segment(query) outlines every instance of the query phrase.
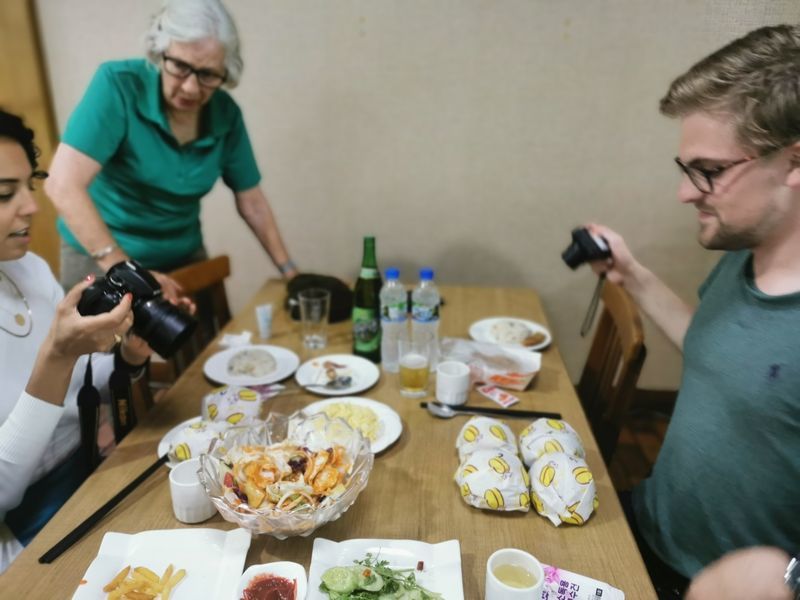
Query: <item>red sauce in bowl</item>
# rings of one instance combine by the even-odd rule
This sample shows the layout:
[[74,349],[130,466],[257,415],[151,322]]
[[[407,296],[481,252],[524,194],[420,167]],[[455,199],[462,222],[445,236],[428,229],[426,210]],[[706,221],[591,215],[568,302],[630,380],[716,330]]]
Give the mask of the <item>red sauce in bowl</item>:
[[270,574],[264,574],[253,577],[243,592],[241,600],[296,600],[297,586],[297,581]]

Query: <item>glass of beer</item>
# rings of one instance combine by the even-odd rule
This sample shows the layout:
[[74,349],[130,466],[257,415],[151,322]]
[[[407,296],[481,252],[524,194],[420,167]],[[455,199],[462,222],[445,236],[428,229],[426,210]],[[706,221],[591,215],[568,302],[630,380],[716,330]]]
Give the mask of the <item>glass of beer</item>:
[[406,397],[423,397],[427,395],[433,340],[429,339],[415,340],[402,339],[398,340],[399,348],[399,371],[400,393]]

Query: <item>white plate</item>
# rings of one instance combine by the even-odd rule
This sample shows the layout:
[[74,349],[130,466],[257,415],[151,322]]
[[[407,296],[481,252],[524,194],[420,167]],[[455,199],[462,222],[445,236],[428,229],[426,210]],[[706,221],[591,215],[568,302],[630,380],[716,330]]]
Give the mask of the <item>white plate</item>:
[[[159,442],[157,449],[157,455],[160,457],[169,452],[170,448],[177,439],[181,431],[193,424],[202,420],[201,415],[187,420],[175,426],[165,434]],[[170,459],[166,464],[169,468],[173,468],[177,463]]]
[[306,414],[311,415],[322,411],[327,405],[338,403],[348,403],[367,407],[374,411],[380,423],[377,440],[371,442],[371,449],[373,453],[378,453],[385,449],[398,439],[402,431],[402,422],[398,414],[391,408],[385,404],[367,398],[353,397],[344,397],[318,401],[306,406],[303,410]]
[[306,600],[328,600],[327,595],[318,590],[322,574],[328,569],[335,566],[352,566],[355,559],[362,559],[369,553],[381,560],[387,560],[391,568],[408,568],[415,569],[419,561],[423,561],[425,567],[421,573],[416,572],[416,579],[419,584],[432,591],[440,593],[445,600],[464,600],[461,567],[460,546],[458,540],[451,540],[436,544],[430,544],[418,541],[377,539],[354,539],[337,543],[323,538],[316,538],[314,542],[308,582],[309,591]]
[[73,600],[102,600],[108,596],[101,590],[126,566],[144,566],[161,575],[170,563],[176,570],[185,569],[187,574],[175,588],[170,598],[174,600],[192,600],[198,598],[231,598],[236,589],[244,564],[251,539],[250,533],[243,529],[235,529],[227,532],[213,529],[196,528],[147,531],[132,535],[110,532],[105,534],[98,553],[83,577],[84,583],[80,585],[73,596]]
[[257,576],[270,574],[288,579],[297,581],[296,596],[296,600],[305,600],[307,592],[307,582],[306,573],[304,567],[298,563],[287,561],[283,561],[251,566],[241,575],[235,598],[237,600],[241,599],[245,590],[252,579]]
[[[519,323],[525,325],[530,331],[530,335],[541,332],[546,338],[538,344],[530,346],[524,346],[526,349],[535,351],[543,349],[550,345],[552,338],[550,332],[542,325],[533,321],[512,317],[492,317],[474,322],[469,329],[469,335],[473,340],[481,342],[500,343],[491,332],[491,328],[497,323],[503,321],[510,321]],[[520,344],[504,344],[513,347],[524,347]]]
[[[297,368],[300,362],[297,354],[283,347],[268,345],[248,345],[246,346],[236,346],[217,353],[210,357],[204,365],[204,373],[211,380],[224,384],[245,386],[267,384],[277,382],[291,375]],[[268,374],[260,377],[233,375],[228,372],[228,363],[233,356],[242,351],[249,349],[263,349],[272,354],[277,364],[275,370]]]
[[329,361],[345,366],[343,369],[336,369],[338,376],[350,376],[352,380],[351,385],[345,388],[335,390],[322,387],[309,388],[308,391],[319,395],[332,396],[348,396],[366,390],[374,385],[380,377],[380,372],[377,366],[369,360],[351,354],[337,354],[322,356],[309,360],[299,367],[295,375],[296,382],[302,386],[319,383],[323,384],[328,381],[325,374],[324,362]]

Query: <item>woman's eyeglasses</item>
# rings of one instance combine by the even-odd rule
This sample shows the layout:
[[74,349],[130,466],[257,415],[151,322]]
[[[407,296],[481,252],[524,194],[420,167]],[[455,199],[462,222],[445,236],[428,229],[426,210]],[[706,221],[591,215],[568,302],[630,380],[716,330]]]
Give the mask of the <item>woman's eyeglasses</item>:
[[227,79],[227,74],[220,74],[207,69],[198,69],[183,61],[164,54],[162,56],[165,71],[169,74],[180,79],[185,79],[194,74],[197,78],[199,84],[208,88],[219,88]]

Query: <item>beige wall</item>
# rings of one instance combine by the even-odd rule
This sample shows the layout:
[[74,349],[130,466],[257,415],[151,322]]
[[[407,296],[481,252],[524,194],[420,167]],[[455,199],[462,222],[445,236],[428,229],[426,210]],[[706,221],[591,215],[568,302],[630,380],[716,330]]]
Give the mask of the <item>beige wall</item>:
[[[400,265],[404,281],[412,283],[419,265],[432,264],[441,282],[533,286],[539,291],[574,379],[579,374],[588,344],[577,333],[594,284],[588,268],[572,273],[559,259],[573,226],[594,219],[622,231],[636,254],[688,300],[717,257],[696,246],[694,210],[675,201],[677,127],[657,113],[657,102],[671,79],[703,55],[756,26],[800,19],[797,1],[659,0],[459,0],[227,0],[243,39],[246,68],[242,85],[233,93],[242,106],[269,194],[295,261],[305,270],[355,277],[360,260],[362,234],[375,233],[380,266]],[[100,61],[139,55],[148,17],[160,3],[154,0],[37,0],[60,129]],[[234,211],[228,191],[220,186],[204,201],[203,226],[210,253],[230,253],[234,271],[228,293],[236,310],[264,280],[276,272]],[[677,387],[681,358],[648,323],[647,340],[650,351],[643,382],[652,387]]]

